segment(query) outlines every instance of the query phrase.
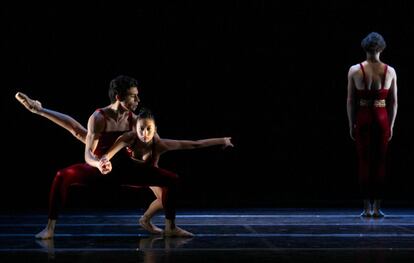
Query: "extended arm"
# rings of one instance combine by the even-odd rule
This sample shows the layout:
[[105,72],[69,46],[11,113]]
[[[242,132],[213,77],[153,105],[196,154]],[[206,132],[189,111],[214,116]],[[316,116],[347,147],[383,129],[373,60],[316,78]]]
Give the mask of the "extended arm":
[[135,134],[134,130],[130,132],[124,133],[123,135],[119,136],[115,142],[103,157],[105,157],[108,161],[118,152],[125,147],[131,145],[131,144],[133,141]]
[[191,149],[201,148],[218,145],[222,145],[224,148],[229,147],[233,147],[233,144],[231,142],[231,137],[224,137],[222,138],[216,138],[197,140],[193,141],[189,140],[176,140],[164,139],[160,139],[160,143],[162,147],[162,152],[174,150],[178,150]]

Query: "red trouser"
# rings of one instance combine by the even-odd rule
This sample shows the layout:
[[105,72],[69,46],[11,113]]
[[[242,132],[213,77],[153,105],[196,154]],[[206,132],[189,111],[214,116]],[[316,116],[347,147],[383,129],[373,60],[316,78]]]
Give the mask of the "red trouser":
[[[172,220],[175,219],[176,210],[175,209],[175,204],[177,192],[178,181],[178,177],[175,173],[159,168],[147,165],[137,164],[130,160],[126,160],[122,163],[122,167],[114,167],[114,169],[109,175],[102,175],[98,169],[87,164],[76,164],[58,171],[52,184],[49,199],[49,219],[57,219],[58,215],[58,210],[66,203],[70,186],[78,184],[88,186],[92,186],[105,176],[112,176],[115,178],[111,182],[118,184],[124,184],[142,186],[158,186],[162,188],[162,202],[165,212],[165,217]],[[121,171],[117,171],[117,168],[122,168]]]
[[385,107],[360,107],[356,117],[356,147],[357,145],[359,180],[363,197],[367,199],[379,199],[383,196],[385,181],[385,167],[388,142],[390,131],[387,111]]

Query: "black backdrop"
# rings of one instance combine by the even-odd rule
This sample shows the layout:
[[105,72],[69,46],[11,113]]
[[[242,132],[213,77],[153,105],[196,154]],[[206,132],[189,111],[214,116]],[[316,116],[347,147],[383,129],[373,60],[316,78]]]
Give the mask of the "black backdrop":
[[[196,139],[231,135],[236,148],[223,151],[215,148],[167,153],[162,157],[161,166],[177,172],[183,180],[181,206],[202,207],[345,205],[359,203],[354,143],[349,138],[346,111],[346,77],[349,66],[366,59],[359,41],[370,31],[379,31],[389,44],[382,56],[383,61],[395,67],[399,78],[399,109],[395,129],[395,136],[390,146],[387,200],[389,205],[412,205],[414,151],[411,100],[413,92],[408,82],[412,59],[413,9],[408,8],[408,1],[387,1],[382,4],[328,1],[324,3],[300,3],[293,1],[282,4],[278,1],[221,1],[217,3],[194,1],[143,1],[132,4],[95,2],[78,5],[67,3],[42,4],[38,3],[6,5],[1,10],[3,69],[1,104],[3,115],[3,156],[1,176],[1,200],[3,208],[46,208],[49,188],[56,171],[71,164],[83,161],[83,145],[68,133],[45,119],[27,112],[14,98],[15,92],[22,91],[41,101],[44,106],[69,114],[85,125],[90,114],[98,107],[108,105],[107,89],[110,80],[120,74],[131,75],[139,80],[143,106],[153,109],[157,116],[159,132],[163,138]],[[121,204],[136,204],[140,202],[124,198]]]

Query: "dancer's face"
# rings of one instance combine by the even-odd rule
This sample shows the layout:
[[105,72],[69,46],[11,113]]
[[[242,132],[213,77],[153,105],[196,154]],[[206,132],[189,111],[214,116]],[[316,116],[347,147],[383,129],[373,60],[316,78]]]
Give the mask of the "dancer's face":
[[122,102],[122,106],[127,109],[131,111],[135,111],[140,101],[138,94],[138,88],[136,87],[131,87],[128,91],[126,96],[124,100]]
[[146,119],[138,119],[137,122],[136,129],[138,137],[142,142],[147,143],[151,142],[156,132],[156,128],[154,120],[152,119],[144,118]]

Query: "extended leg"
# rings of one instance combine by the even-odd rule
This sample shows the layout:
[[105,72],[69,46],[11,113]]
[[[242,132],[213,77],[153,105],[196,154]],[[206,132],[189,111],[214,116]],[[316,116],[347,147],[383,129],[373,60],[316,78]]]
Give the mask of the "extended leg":
[[46,118],[50,120],[54,123],[62,127],[68,131],[76,138],[85,144],[86,133],[87,135],[87,129],[84,127],[77,121],[70,116],[59,112],[44,108],[39,101],[30,99],[26,94],[19,92],[15,96],[16,99],[31,112],[37,114]]

